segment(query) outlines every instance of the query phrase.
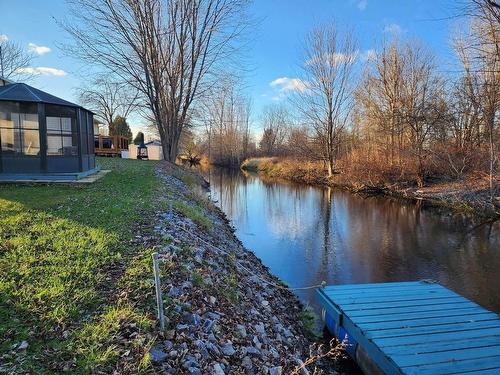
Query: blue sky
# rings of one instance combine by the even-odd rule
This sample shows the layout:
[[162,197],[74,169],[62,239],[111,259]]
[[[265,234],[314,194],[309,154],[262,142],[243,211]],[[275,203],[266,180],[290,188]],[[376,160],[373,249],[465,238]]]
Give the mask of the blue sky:
[[[360,53],[364,53],[379,46],[382,41],[397,33],[400,38],[416,38],[421,40],[435,53],[443,71],[451,69],[455,63],[453,53],[450,47],[450,36],[456,26],[457,19],[452,17],[460,11],[455,0],[256,0],[249,10],[256,20],[246,55],[251,68],[246,77],[248,95],[252,96],[255,128],[258,133],[258,114],[263,107],[283,98],[284,87],[292,87],[294,78],[300,73],[302,42],[306,33],[318,23],[332,20],[339,25],[340,30],[350,28],[355,31]],[[2,20],[0,24],[0,37],[5,36],[39,53],[32,66],[40,73],[30,84],[71,101],[76,101],[75,90],[83,80],[78,74],[80,63],[62,53],[57,46],[67,38],[55,21],[64,19],[68,6],[64,0],[0,0],[0,12]],[[140,120],[133,119],[134,131],[140,128]]]

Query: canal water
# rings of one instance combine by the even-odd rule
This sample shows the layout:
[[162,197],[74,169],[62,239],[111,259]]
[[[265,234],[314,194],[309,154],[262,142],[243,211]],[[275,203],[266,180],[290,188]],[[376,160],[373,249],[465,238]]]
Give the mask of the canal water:
[[[223,169],[212,169],[204,173],[211,186],[211,197],[226,214],[236,229],[236,234],[248,249],[252,250],[273,273],[293,288],[320,284],[323,280],[330,284],[406,281],[432,279],[488,308],[500,313],[500,225],[483,225],[461,216],[433,208],[420,207],[414,203],[383,197],[364,197],[340,190],[266,179],[245,172]],[[318,309],[314,290],[297,291],[297,295],[305,302]]]

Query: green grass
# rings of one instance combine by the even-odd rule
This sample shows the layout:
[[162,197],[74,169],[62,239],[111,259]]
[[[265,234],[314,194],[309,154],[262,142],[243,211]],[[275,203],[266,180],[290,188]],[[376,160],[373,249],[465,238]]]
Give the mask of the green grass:
[[309,335],[311,339],[316,340],[322,335],[318,330],[318,324],[319,318],[311,306],[305,306],[300,312],[298,316],[304,327]]
[[[82,187],[53,185],[0,185],[0,361],[12,372],[52,373],[61,371],[63,366],[69,366],[70,372],[87,373],[112,367],[123,353],[116,344],[124,324],[131,324],[143,333],[148,331],[148,304],[132,307],[135,299],[149,298],[150,282],[150,270],[148,264],[151,251],[131,242],[135,234],[135,225],[152,212],[152,198],[160,183],[154,173],[155,162],[101,158],[98,162],[102,169],[112,169],[111,173],[96,183]],[[9,355],[12,347],[25,339],[29,344],[26,355]],[[137,349],[136,355],[144,355]],[[145,298],[138,291],[144,292]]]
[[204,285],[204,281],[203,276],[199,270],[194,270],[191,276],[193,285],[197,287],[201,287]]
[[210,230],[212,227],[212,222],[208,217],[203,214],[203,207],[199,204],[192,206],[184,202],[180,201],[172,201],[173,208],[192,220],[195,223],[206,230]]
[[228,274],[225,278],[224,284],[225,286],[221,291],[222,294],[229,302],[234,304],[238,302],[239,298],[238,289],[238,282],[237,277],[235,273]]

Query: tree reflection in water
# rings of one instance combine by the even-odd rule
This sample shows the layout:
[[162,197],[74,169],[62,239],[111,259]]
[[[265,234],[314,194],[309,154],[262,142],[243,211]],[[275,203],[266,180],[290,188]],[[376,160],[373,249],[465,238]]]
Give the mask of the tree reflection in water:
[[[321,188],[281,181],[263,179],[254,174],[215,168],[204,172],[211,185],[211,196],[232,221],[237,230],[237,234],[246,247],[254,251],[271,270],[275,274],[291,286],[296,287],[318,284],[324,279],[328,284],[399,281],[433,279],[490,309],[500,312],[500,224],[482,225],[476,228],[477,223],[468,218],[441,210],[425,208],[415,204],[382,197],[364,197],[329,188]],[[314,291],[299,292],[302,299],[316,306]]]

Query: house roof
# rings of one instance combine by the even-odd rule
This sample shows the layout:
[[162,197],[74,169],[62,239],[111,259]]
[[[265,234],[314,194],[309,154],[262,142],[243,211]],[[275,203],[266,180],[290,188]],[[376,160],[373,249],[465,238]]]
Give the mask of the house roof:
[[27,102],[42,103],[81,108],[83,108],[78,105],[57,97],[45,92],[23,83],[12,83],[4,86],[0,86],[0,101],[8,101]]
[[147,146],[152,146],[150,145],[158,146],[162,146],[161,142],[158,140],[154,140],[150,141],[144,144]]

